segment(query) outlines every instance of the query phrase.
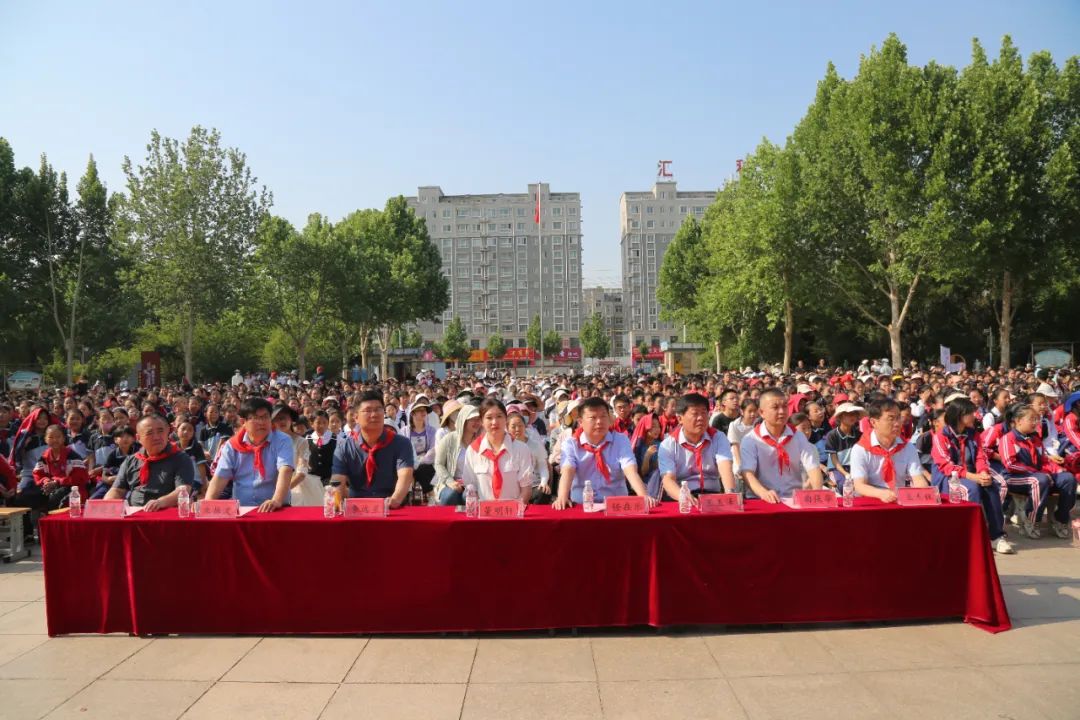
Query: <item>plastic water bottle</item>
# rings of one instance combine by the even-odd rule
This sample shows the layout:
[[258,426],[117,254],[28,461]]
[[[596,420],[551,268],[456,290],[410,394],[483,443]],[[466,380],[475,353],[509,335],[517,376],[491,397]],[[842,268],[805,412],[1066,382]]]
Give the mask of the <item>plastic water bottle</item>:
[[586,481],[584,485],[582,497],[584,512],[589,513],[594,512],[595,496],[595,492],[591,483],[591,481]]
[[415,506],[419,506],[424,504],[424,492],[423,487],[418,481],[414,483],[412,495],[412,504]]
[[949,480],[949,499],[950,503],[958,503],[962,502],[961,486],[959,482],[958,473],[955,471],[951,473]]
[[475,518],[479,516],[479,500],[476,489],[474,485],[467,485],[465,491],[465,511],[466,517]]
[[692,509],[692,495],[687,481],[682,481],[679,493],[679,512],[683,514],[689,514]]
[[843,499],[843,507],[848,508],[853,507],[854,495],[855,494],[853,480],[849,474],[845,479],[842,489]]
[[335,488],[331,485],[328,484],[324,489],[323,510],[323,515],[325,519],[331,519],[335,517],[337,513],[336,502],[336,495]]
[[82,503],[78,486],[72,486],[69,496],[69,513],[71,518],[80,518],[82,515]]
[[191,498],[189,485],[181,484],[177,496],[177,508],[179,518],[184,519],[190,518],[191,514]]

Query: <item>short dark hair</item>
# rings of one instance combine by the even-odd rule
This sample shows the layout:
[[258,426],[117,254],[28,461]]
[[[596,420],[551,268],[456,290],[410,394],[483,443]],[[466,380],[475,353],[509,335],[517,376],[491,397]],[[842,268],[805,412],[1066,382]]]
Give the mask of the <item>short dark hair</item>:
[[870,403],[867,408],[869,417],[875,419],[880,418],[883,413],[887,411],[893,410],[899,413],[899,404],[893,399],[886,397],[881,397]]
[[287,415],[292,423],[298,419],[298,413],[289,406],[283,403],[279,403],[273,407],[271,418],[275,420],[282,415]]
[[974,403],[967,398],[958,398],[946,404],[945,411],[945,423],[955,431],[959,429],[960,423],[963,417],[976,411],[976,407]]
[[273,406],[266,399],[255,396],[249,396],[243,400],[238,410],[239,416],[244,419],[248,419],[264,409],[269,416],[273,413]]
[[579,415],[582,415],[586,409],[599,410],[603,409],[606,412],[610,413],[610,409],[606,401],[601,397],[595,396],[591,396],[582,401],[579,406]]
[[759,395],[758,400],[759,407],[763,400],[767,397],[773,396],[780,397],[781,399],[786,401],[786,394],[781,390],[774,387],[765,388]]
[[111,433],[111,437],[116,438],[120,437],[122,435],[129,435],[133,438],[137,436],[133,428],[129,425],[125,425],[115,428]]
[[482,419],[487,412],[494,408],[496,408],[500,410],[504,416],[507,414],[505,405],[501,401],[494,397],[486,397],[479,405],[479,417]]
[[703,395],[696,393],[688,393],[683,395],[678,398],[676,406],[676,414],[681,416],[687,412],[691,407],[701,407],[708,410],[708,401]]
[[374,401],[378,402],[381,406],[385,407],[384,397],[382,393],[376,390],[369,390],[362,392],[356,400],[356,406],[357,408],[365,402]]
[[629,397],[625,393],[620,393],[615,395],[612,399],[612,405],[620,402],[629,404],[631,402]]

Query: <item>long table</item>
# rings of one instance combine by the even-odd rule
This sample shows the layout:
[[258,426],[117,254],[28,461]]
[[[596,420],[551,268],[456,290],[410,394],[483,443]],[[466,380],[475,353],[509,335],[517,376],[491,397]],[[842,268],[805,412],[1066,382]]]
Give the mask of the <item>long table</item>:
[[41,522],[49,635],[122,632],[136,634],[338,634],[521,630],[571,627],[771,624],[957,618],[994,633],[1011,627],[980,507],[971,503],[903,508],[860,497],[853,508],[799,510],[748,500],[745,513],[680,515],[670,502],[644,517],[611,517],[533,505],[522,519],[470,519],[448,507],[405,507],[382,519],[323,519],[321,508],[293,508],[223,520],[178,518],[175,509],[111,520],[49,516]]

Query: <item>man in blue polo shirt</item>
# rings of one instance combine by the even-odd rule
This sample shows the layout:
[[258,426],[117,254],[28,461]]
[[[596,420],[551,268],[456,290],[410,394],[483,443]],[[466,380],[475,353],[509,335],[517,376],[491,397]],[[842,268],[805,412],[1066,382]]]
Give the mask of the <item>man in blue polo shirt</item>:
[[650,508],[656,504],[656,500],[648,495],[645,485],[640,477],[629,440],[625,434],[611,431],[612,418],[609,406],[602,397],[589,397],[579,405],[581,425],[572,438],[563,442],[560,466],[559,496],[552,504],[553,509],[562,510],[581,500],[585,481],[591,481],[597,502],[605,502],[608,496],[622,496],[626,494],[628,482],[634,494],[644,497]]
[[244,422],[239,432],[231,437],[221,448],[215,472],[207,490],[206,500],[217,499],[231,480],[233,497],[243,506],[258,506],[260,512],[272,512],[289,504],[291,479],[294,471],[294,455],[292,439],[288,435],[272,429],[271,421],[272,405],[262,397],[247,397],[241,405],[238,413]]
[[344,442],[339,442],[334,452],[331,481],[353,498],[389,497],[393,508],[401,506],[413,485],[414,450],[411,442],[404,436],[397,434],[394,428],[384,423],[385,408],[382,395],[378,391],[368,390],[361,395],[357,413],[358,423]]
[[736,488],[732,468],[732,455],[729,441],[724,434],[709,426],[708,417],[708,400],[700,394],[690,393],[680,397],[675,410],[680,420],[680,425],[662,441],[658,453],[658,466],[666,494],[674,500],[678,500],[681,483],[686,480],[691,490],[695,505],[697,495],[703,493],[735,492]]

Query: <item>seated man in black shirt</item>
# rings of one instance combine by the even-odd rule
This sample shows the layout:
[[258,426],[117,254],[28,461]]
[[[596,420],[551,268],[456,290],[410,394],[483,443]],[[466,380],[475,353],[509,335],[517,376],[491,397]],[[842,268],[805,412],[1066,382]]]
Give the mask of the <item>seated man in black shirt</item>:
[[169,425],[160,415],[152,414],[141,418],[135,428],[142,451],[128,457],[121,466],[112,487],[106,495],[106,499],[123,499],[130,489],[129,503],[134,506],[142,506],[147,512],[176,506],[178,492],[181,485],[187,485],[191,490],[194,483],[195,467],[191,458],[169,441]]

